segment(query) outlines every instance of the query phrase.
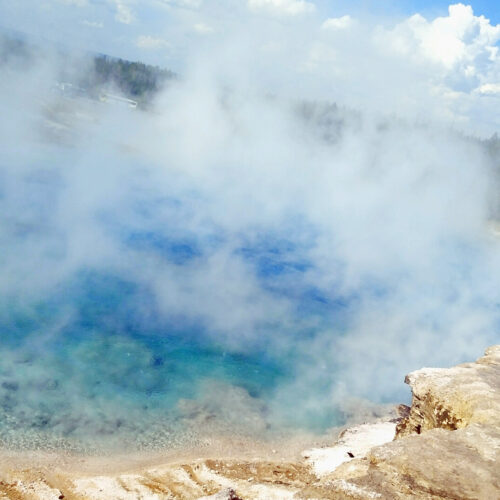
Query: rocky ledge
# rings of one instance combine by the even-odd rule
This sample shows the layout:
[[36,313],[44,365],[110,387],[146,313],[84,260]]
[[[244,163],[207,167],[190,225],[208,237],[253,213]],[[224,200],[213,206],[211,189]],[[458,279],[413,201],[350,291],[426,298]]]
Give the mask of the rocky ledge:
[[335,492],[330,498],[433,499],[479,499],[483,500],[500,499],[500,345],[487,348],[485,355],[476,361],[447,369],[424,368],[408,375],[405,381],[412,389],[412,404],[410,408],[401,408],[404,415],[397,423],[394,441],[370,449],[363,458],[344,463],[322,478],[321,483],[330,482]]
[[333,446],[305,451],[297,461],[273,459],[202,459],[144,467],[120,473],[95,475],[57,466],[16,466],[7,460],[0,467],[0,498],[19,499],[204,499],[221,500],[254,499],[272,500],[299,499],[470,499],[489,500],[500,499],[500,345],[489,348],[484,356],[476,361],[448,369],[423,369],[412,373],[405,379],[413,391],[412,407],[399,406],[400,418],[388,421],[380,421],[345,430]]

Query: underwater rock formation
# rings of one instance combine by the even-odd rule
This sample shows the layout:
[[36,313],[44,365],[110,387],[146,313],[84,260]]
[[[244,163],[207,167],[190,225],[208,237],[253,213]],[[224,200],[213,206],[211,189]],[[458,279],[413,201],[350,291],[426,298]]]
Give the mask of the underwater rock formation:
[[77,471],[74,462],[68,461],[65,467],[44,464],[29,467],[15,465],[4,456],[0,461],[0,498],[19,499],[200,499],[236,500],[256,499],[275,500],[296,499],[469,499],[490,500],[500,498],[500,345],[489,348],[484,356],[476,361],[448,369],[422,369],[408,375],[406,381],[412,389],[413,397],[411,408],[402,407],[403,416],[397,420],[362,425],[342,432],[336,446],[308,450],[297,461],[279,460],[280,452],[262,459],[236,458],[198,459],[136,468],[120,473],[99,474]]

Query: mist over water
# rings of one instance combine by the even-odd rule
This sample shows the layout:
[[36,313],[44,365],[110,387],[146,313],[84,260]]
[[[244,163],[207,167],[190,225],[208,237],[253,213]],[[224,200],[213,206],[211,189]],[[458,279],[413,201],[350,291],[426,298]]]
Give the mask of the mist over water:
[[[259,437],[303,430],[322,432],[377,404],[405,401],[409,396],[402,381],[407,372],[423,366],[446,366],[479,356],[485,347],[498,341],[500,278],[499,240],[494,231],[498,161],[493,144],[471,134],[482,130],[488,138],[496,119],[482,112],[479,121],[461,105],[452,118],[434,104],[436,95],[422,90],[421,108],[400,104],[406,82],[396,78],[382,91],[378,85],[394,62],[387,56],[361,93],[357,70],[350,77],[360,98],[344,98],[349,80],[339,75],[337,90],[325,101],[324,72],[316,80],[306,73],[291,86],[290,73],[266,60],[255,62],[246,37],[267,30],[255,21],[246,33],[230,35],[234,52],[221,44],[191,50],[184,75],[158,95],[150,111],[61,96],[53,89],[67,60],[49,51],[27,67],[5,63],[0,84],[0,333],[0,440],[5,446],[86,448],[122,445],[142,448],[179,445],[213,433],[239,433]],[[394,101],[386,110],[365,103],[380,96],[383,101],[393,90]],[[291,49],[278,60],[292,62],[297,56]],[[75,57],[75,74],[85,66]],[[410,89],[424,88],[423,76]],[[264,67],[264,77],[254,77]]]

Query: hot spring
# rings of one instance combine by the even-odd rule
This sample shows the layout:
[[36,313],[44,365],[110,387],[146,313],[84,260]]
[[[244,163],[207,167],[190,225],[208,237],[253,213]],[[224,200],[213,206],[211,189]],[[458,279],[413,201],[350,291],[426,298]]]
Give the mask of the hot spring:
[[26,74],[15,70],[2,81],[1,113],[13,119],[2,121],[0,172],[0,443],[5,447],[95,449],[124,447],[144,449],[180,446],[210,434],[236,434],[262,438],[303,431],[318,433],[341,424],[367,406],[409,400],[402,383],[405,373],[420,366],[453,364],[478,354],[492,342],[499,320],[498,241],[487,228],[495,206],[490,192],[495,173],[487,144],[444,127],[370,115],[324,103],[302,101],[230,89],[198,76],[175,84],[160,96],[153,111],[125,109],[79,97],[64,98],[51,92],[51,72]]

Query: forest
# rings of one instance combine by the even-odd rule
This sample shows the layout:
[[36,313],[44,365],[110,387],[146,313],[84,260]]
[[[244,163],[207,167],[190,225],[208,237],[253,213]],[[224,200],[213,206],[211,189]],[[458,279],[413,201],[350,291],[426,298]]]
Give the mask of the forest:
[[81,84],[85,88],[92,90],[97,90],[109,87],[113,87],[119,90],[122,94],[143,104],[151,100],[154,95],[167,84],[168,81],[176,78],[176,74],[169,70],[139,62],[134,62],[112,57],[105,55],[98,55],[93,57],[93,67],[91,72],[86,76]]
[[[168,82],[178,78],[175,73],[167,69],[138,62],[130,61],[104,54],[84,54],[76,55],[63,48],[46,46],[28,41],[22,37],[8,34],[0,33],[0,66],[10,66],[19,70],[28,69],[39,61],[55,56],[61,62],[57,83],[69,83],[89,97],[97,97],[101,91],[119,93],[126,97],[138,102],[140,107],[147,107],[156,93],[163,88]],[[75,56],[79,63],[75,65]]]

